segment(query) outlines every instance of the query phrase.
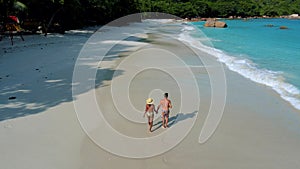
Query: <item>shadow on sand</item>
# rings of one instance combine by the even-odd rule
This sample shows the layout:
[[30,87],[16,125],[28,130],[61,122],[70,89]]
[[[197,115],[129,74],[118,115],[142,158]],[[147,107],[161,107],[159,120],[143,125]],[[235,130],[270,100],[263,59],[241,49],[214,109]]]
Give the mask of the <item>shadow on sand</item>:
[[[50,108],[66,102],[72,102],[73,100],[72,87],[75,88],[81,84],[73,84],[72,81],[74,67],[76,63],[76,56],[78,55],[83,44],[81,41],[79,44],[76,42],[68,46],[59,46],[52,50],[50,56],[46,61],[39,58],[39,50],[33,52],[38,56],[35,58],[31,58],[32,62],[28,61],[27,67],[23,69],[12,66],[9,70],[1,70],[5,68],[0,68],[0,121],[17,118],[40,113]],[[81,87],[80,91],[76,94],[81,94],[98,87],[102,87],[104,85],[103,81],[111,81],[116,76],[121,76],[126,70],[119,70],[112,68],[103,68],[99,67],[97,71],[96,77],[90,80],[95,81],[95,86],[91,86]],[[106,60],[114,60],[120,58],[119,52],[125,52],[133,45],[116,44],[107,54]],[[94,69],[91,65],[81,64],[80,67],[87,70]],[[130,37],[122,41],[136,41],[141,39],[138,37]],[[58,52],[62,49],[68,51],[66,56]],[[48,65],[49,62],[55,62],[55,66]],[[17,53],[10,57],[19,57]],[[6,72],[5,74],[1,72]]]
[[[195,112],[185,114],[181,113],[179,113],[169,118],[168,128],[169,126],[169,128],[176,124],[177,123],[181,121],[183,121],[187,119],[192,118],[197,114],[197,111],[193,111]],[[162,127],[162,122],[161,120],[157,122],[152,126],[154,127],[153,132],[157,130]]]

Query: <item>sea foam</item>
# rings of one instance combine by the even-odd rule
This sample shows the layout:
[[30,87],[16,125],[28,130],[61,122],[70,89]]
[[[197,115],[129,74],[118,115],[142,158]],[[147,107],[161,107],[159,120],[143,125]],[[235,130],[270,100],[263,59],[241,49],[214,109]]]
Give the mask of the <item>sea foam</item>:
[[213,47],[212,43],[206,42],[211,40],[206,37],[202,37],[201,40],[197,38],[194,38],[191,34],[198,30],[201,33],[203,33],[192,26],[187,24],[183,24],[182,32],[179,34],[178,39],[187,43],[193,47],[198,49],[211,55],[216,57],[219,61],[223,63],[231,70],[238,73],[247,78],[257,83],[265,85],[272,88],[274,90],[285,100],[289,102],[291,105],[300,110],[300,90],[293,85],[286,82],[283,77],[282,72],[277,72],[265,69],[261,69],[256,66],[251,60],[245,59],[241,59],[230,55],[220,50]]

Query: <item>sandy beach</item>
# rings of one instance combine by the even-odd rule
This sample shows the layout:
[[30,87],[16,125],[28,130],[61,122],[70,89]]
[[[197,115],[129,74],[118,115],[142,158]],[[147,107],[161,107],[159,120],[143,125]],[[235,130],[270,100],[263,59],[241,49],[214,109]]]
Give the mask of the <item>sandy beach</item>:
[[[122,168],[196,169],[202,168],[217,169],[252,168],[275,169],[292,169],[300,167],[299,157],[300,147],[300,111],[294,108],[270,88],[253,82],[217,63],[216,58],[202,51],[192,51],[190,46],[171,38],[165,30],[176,31],[176,27],[169,26],[160,28],[150,27],[139,23],[121,27],[104,27],[96,32],[100,36],[91,36],[97,29],[70,31],[64,35],[50,34],[47,38],[39,35],[24,36],[25,42],[16,39],[15,46],[11,46],[7,38],[0,42],[0,143],[1,147],[0,164],[2,169],[71,169]],[[168,92],[174,106],[170,116],[170,128],[162,129],[160,125],[160,115],[155,116],[153,133],[147,132],[147,121],[142,116],[147,97],[153,97],[156,105],[162,97],[163,92]],[[226,96],[223,115],[217,129],[205,143],[199,144],[199,137],[212,103],[212,92],[219,93],[225,86]],[[224,69],[226,85],[212,90],[212,79],[208,74],[208,68],[213,76],[220,68]],[[124,137],[120,140],[110,139],[110,133],[103,133],[106,129],[106,123],[101,121],[100,117],[106,120],[112,128]],[[94,77],[84,74],[77,78],[75,67],[96,73]],[[135,147],[130,144],[124,136],[141,139]],[[145,158],[131,158],[127,156],[140,152]],[[115,149],[108,149],[100,144],[113,145]],[[107,56],[100,63],[95,61],[103,55]],[[180,141],[172,147],[172,139]],[[93,102],[97,105],[97,112],[94,111]],[[158,154],[149,157],[145,157],[150,153]],[[185,70],[185,66],[192,66],[190,70]],[[182,66],[182,60],[189,65]],[[82,85],[76,82],[83,79]],[[170,148],[163,152],[162,147]],[[156,139],[152,145],[151,139]]]

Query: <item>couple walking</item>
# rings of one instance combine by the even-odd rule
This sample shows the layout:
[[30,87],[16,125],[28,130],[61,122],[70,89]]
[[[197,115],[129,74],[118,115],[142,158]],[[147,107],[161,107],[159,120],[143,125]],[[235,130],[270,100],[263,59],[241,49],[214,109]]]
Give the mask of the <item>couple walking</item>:
[[168,93],[165,93],[164,95],[164,99],[161,100],[156,110],[155,108],[154,101],[152,98],[148,98],[146,101],[146,106],[144,116],[145,118],[145,114],[147,115],[148,119],[149,131],[152,132],[153,121],[154,117],[154,110],[156,113],[157,114],[161,106],[162,110],[162,127],[164,128],[168,128],[168,122],[169,118],[170,108],[172,108],[172,106],[171,102],[168,98]]

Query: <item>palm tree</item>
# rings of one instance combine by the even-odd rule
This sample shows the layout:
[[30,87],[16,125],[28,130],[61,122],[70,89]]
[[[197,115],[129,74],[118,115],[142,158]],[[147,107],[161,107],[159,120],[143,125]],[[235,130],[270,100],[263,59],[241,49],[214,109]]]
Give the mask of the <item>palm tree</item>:
[[0,3],[1,14],[0,12],[1,17],[5,18],[10,15],[16,15],[20,13],[20,12],[24,12],[27,8],[25,4],[19,1],[13,0],[1,0]]

